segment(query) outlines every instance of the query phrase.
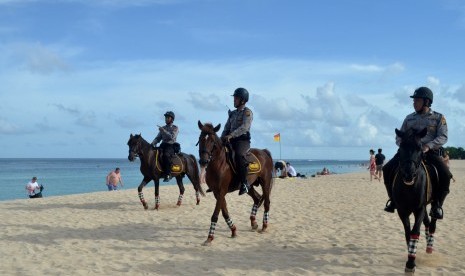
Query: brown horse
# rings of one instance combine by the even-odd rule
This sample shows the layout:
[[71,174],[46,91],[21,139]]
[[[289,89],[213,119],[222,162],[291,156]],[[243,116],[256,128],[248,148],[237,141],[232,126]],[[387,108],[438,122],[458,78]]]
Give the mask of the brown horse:
[[[159,149],[152,149],[152,146],[146,140],[142,138],[140,134],[133,135],[131,134],[128,142],[129,150],[128,161],[134,161],[136,157],[139,157],[141,163],[140,170],[144,178],[138,188],[139,198],[145,210],[148,209],[148,205],[144,198],[143,192],[142,191],[146,184],[153,180],[155,185],[155,205],[154,209],[158,209],[160,204],[159,187],[159,181],[162,171],[159,161],[161,158]],[[196,159],[194,155],[180,152],[174,156],[171,175],[175,177],[180,193],[177,204],[179,206],[181,205],[183,196],[185,189],[182,180],[186,174],[193,185],[196,193],[197,206],[200,201],[200,194],[205,195],[200,183],[199,170]]]
[[[202,170],[206,167],[205,178],[206,182],[209,188],[213,193],[217,201],[211,220],[211,224],[207,240],[202,245],[210,245],[214,238],[214,234],[220,209],[224,218],[232,233],[232,237],[236,237],[236,227],[229,215],[225,198],[226,194],[234,191],[239,188],[239,177],[234,173],[235,169],[228,160],[226,150],[217,134],[221,126],[220,124],[215,127],[209,123],[203,124],[198,120],[198,125],[201,132],[198,143],[199,147],[199,160]],[[264,202],[264,210],[262,232],[266,231],[269,220],[270,196],[272,185],[272,180],[273,163],[271,153],[266,149],[262,150],[251,148],[248,154],[248,159],[255,161],[249,165],[248,183],[252,183],[251,188],[248,193],[252,197],[254,202],[250,217],[251,225],[253,230],[257,229],[258,225],[255,218],[259,207]],[[261,195],[253,188],[260,185],[264,194]]]

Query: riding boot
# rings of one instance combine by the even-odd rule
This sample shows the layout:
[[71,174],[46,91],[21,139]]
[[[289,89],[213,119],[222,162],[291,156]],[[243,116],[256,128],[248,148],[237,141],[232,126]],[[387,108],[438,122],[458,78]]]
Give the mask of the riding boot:
[[248,168],[248,164],[246,162],[244,165],[240,165],[239,168],[240,180],[240,188],[239,195],[241,195],[249,192],[250,186],[247,181]]
[[163,182],[169,182],[172,177],[171,174],[171,169],[170,171],[171,165],[172,164],[168,164],[164,170],[165,174],[165,176]]
[[443,219],[443,211],[442,207],[446,197],[447,196],[449,192],[447,191],[442,193],[438,200],[433,201],[431,205],[430,215],[432,218],[439,219]]
[[384,182],[388,195],[389,199],[388,200],[386,203],[384,210],[384,211],[392,213],[394,213],[396,208],[394,201],[392,199],[392,183],[388,176],[386,174],[384,178],[385,180],[385,184]]

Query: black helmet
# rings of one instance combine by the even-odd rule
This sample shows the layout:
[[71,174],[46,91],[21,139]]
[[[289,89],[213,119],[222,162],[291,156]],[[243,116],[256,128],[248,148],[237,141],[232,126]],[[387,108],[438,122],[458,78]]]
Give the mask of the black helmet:
[[174,112],[170,111],[167,111],[164,115],[165,117],[169,116],[170,117],[174,120],[175,119],[175,115]]
[[425,87],[419,87],[419,88],[415,90],[413,95],[409,97],[414,98],[425,98],[430,100],[430,104],[434,103],[433,102],[433,93],[429,88]]
[[248,102],[249,98],[249,92],[244,88],[237,88],[232,96],[236,96],[240,98],[242,101],[247,102]]

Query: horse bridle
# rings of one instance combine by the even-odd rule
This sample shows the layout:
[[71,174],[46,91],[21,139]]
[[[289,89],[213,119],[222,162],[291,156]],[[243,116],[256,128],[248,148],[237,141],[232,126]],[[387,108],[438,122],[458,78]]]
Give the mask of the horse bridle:
[[[199,151],[200,157],[199,161],[200,165],[206,165],[212,160],[213,152],[215,146],[214,144],[210,151],[206,150],[204,145],[204,149],[200,149],[200,145],[199,147]],[[205,139],[206,136],[207,138],[208,133],[206,133],[202,132],[199,137],[199,139],[196,145],[196,146],[201,144],[200,143],[201,139]],[[202,160],[202,155],[205,154],[209,157],[208,158],[207,160]]]
[[[420,157],[415,160],[416,159],[410,158],[408,161],[412,162],[414,165],[415,169],[413,174],[411,183],[408,183],[410,184],[414,183],[417,176],[418,176],[418,172],[420,168],[421,164],[421,162],[423,159],[423,152],[421,152],[420,155]],[[399,159],[399,169],[402,168],[401,164]],[[407,183],[405,183],[405,179],[404,182],[405,184],[409,184]],[[418,160],[419,158],[419,162]]]
[[[133,145],[135,146],[131,145],[129,147],[129,153],[133,153],[133,154],[135,158],[139,157],[140,148],[141,148],[140,144],[140,140],[136,140],[138,141]],[[137,152],[133,149],[136,147],[138,147],[138,152]]]

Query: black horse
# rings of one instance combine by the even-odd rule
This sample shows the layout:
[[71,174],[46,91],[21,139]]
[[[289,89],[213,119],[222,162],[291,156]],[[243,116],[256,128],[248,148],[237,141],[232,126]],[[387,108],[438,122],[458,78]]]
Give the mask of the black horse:
[[[155,184],[155,205],[154,209],[158,209],[160,204],[159,187],[159,181],[162,171],[159,161],[161,158],[159,149],[152,149],[151,145],[146,140],[142,138],[140,134],[133,135],[131,134],[127,144],[129,147],[129,153],[128,158],[130,162],[134,161],[136,157],[139,157],[141,163],[140,170],[144,178],[138,188],[139,198],[145,210],[149,208],[146,202],[142,191],[146,184],[153,180]],[[197,206],[200,201],[200,194],[205,195],[200,183],[199,168],[197,164],[197,161],[194,155],[180,152],[173,159],[173,165],[171,173],[176,179],[180,194],[178,198],[177,206],[181,206],[183,196],[185,189],[182,180],[186,174],[193,185],[196,192]]]
[[[425,232],[427,244],[426,252],[431,254],[433,250],[434,234],[436,227],[436,219],[432,218],[430,220],[425,207],[430,203],[431,199],[432,188],[439,184],[436,170],[423,162],[423,154],[420,141],[427,133],[426,128],[421,131],[410,130],[403,132],[396,129],[395,132],[402,140],[399,146],[399,165],[397,170],[395,170],[393,180],[393,191],[392,195],[397,208],[398,215],[403,224],[408,250],[408,260],[406,263],[405,272],[414,272],[417,245],[419,240],[421,223],[425,224]],[[410,215],[413,213],[415,219],[413,227],[410,226]]]

